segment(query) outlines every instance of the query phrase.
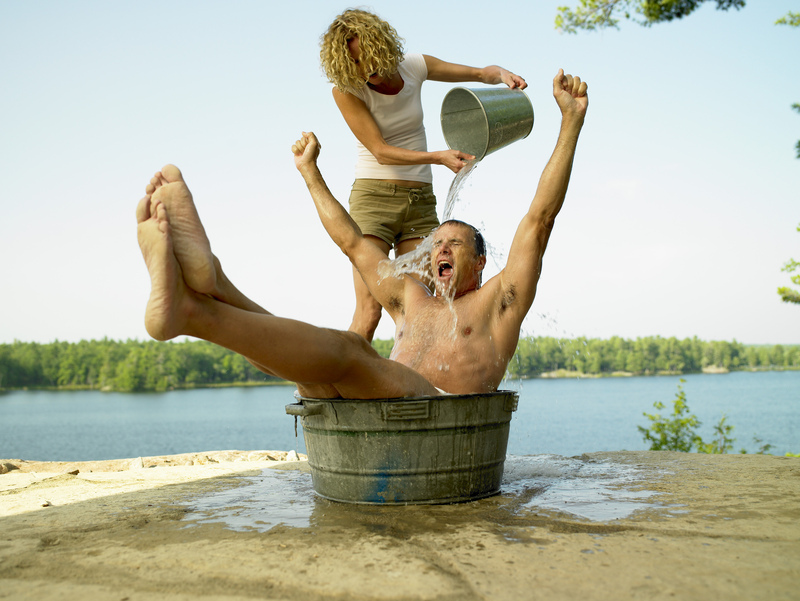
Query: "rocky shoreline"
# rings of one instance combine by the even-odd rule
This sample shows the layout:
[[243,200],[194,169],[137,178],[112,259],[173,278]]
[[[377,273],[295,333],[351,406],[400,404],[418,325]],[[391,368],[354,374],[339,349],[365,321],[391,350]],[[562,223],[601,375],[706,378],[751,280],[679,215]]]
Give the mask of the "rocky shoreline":
[[[649,506],[619,519],[595,521],[536,504],[545,489],[516,490],[471,503],[443,506],[375,507],[335,503],[315,497],[307,484],[287,498],[274,496],[264,484],[260,506],[277,524],[265,532],[253,527],[233,528],[213,515],[237,516],[242,509],[242,490],[269,470],[282,469],[287,476],[310,482],[305,461],[286,461],[290,456],[281,452],[222,451],[175,456],[73,464],[0,460],[17,467],[0,476],[0,516],[4,533],[0,549],[0,597],[12,599],[61,599],[87,601],[112,599],[186,601],[190,599],[244,601],[256,598],[289,601],[359,599],[382,600],[469,601],[665,599],[796,600],[800,557],[800,459],[759,455],[705,455],[665,452],[594,453],[571,459],[597,470],[604,466],[629,467],[634,473],[619,494],[651,494]],[[305,525],[289,525],[298,507],[309,513]],[[581,502],[581,490],[574,489],[575,503]],[[199,503],[214,494],[215,504]]]

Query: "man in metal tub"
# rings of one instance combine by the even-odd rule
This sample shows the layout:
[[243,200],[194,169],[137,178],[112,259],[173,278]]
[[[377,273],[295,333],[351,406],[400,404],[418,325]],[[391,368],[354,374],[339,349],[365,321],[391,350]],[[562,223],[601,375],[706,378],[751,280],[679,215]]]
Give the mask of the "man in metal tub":
[[534,197],[515,234],[504,270],[481,286],[481,275],[486,259],[481,236],[472,226],[458,222],[445,222],[434,233],[428,263],[435,293],[413,276],[383,277],[379,268],[387,256],[367,240],[339,202],[332,196],[317,166],[320,145],[313,134],[305,132],[292,148],[297,168],[304,177],[325,229],[362,275],[371,292],[396,323],[396,341],[390,359],[381,358],[361,336],[275,316],[243,295],[227,278],[212,251],[189,191],[178,169],[170,164],[152,178],[137,208],[138,239],[151,279],[151,292],[144,321],[149,335],[160,341],[183,335],[204,339],[239,353],[266,373],[297,383],[299,394],[312,398],[380,399],[434,395],[444,392],[455,394],[495,392],[514,353],[522,323],[534,300],[546,245],[566,194],[576,148],[588,104],[587,83],[560,70],[553,81],[553,93],[562,115],[561,127],[553,154],[544,169]]

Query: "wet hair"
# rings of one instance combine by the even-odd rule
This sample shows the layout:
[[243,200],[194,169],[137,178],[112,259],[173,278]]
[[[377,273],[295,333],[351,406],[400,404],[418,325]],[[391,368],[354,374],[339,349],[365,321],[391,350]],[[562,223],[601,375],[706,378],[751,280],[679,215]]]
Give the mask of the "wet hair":
[[455,224],[467,227],[473,231],[474,237],[474,248],[477,256],[485,256],[486,252],[485,241],[480,231],[472,225],[462,221],[454,219],[450,219],[440,224],[439,227],[449,224]]
[[320,44],[321,48],[320,55],[321,65],[329,81],[344,93],[348,89],[361,89],[366,83],[365,78],[360,73],[349,52],[348,41],[359,38],[360,60],[367,74],[377,73],[380,77],[387,77],[396,72],[404,54],[402,40],[392,26],[374,14],[360,9],[348,9],[338,16],[321,37]]

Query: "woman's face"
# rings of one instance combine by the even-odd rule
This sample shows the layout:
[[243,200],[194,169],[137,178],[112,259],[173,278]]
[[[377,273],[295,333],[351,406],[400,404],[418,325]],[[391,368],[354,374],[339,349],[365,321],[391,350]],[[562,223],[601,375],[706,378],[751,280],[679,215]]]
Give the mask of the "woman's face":
[[358,37],[355,37],[348,41],[348,50],[356,66],[358,72],[363,79],[370,84],[377,85],[383,82],[383,78],[374,73],[370,74],[366,74],[366,67],[360,62],[360,43]]

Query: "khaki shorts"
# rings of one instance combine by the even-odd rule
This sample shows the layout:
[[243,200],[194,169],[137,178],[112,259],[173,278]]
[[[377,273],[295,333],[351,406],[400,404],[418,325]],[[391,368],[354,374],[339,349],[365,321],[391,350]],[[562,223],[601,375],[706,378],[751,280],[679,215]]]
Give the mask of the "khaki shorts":
[[405,240],[425,237],[433,231],[439,224],[436,212],[436,199],[430,184],[417,188],[408,188],[378,180],[356,179],[353,185],[349,201],[349,213],[365,235],[371,235],[380,238],[392,247]]

